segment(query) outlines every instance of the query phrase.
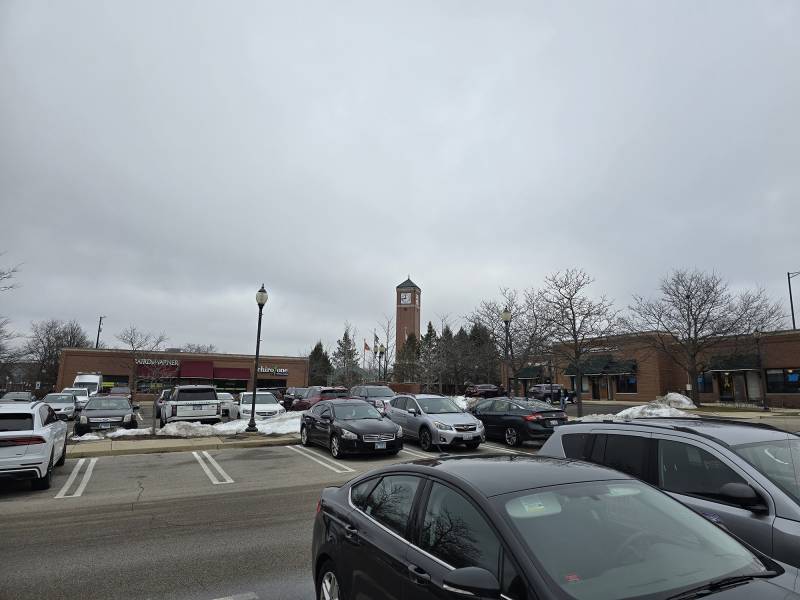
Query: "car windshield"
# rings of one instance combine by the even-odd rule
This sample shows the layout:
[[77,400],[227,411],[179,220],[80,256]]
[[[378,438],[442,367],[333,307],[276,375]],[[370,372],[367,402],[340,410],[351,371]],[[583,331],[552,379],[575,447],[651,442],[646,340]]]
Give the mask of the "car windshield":
[[800,438],[787,436],[786,440],[774,440],[747,444],[733,447],[734,451],[800,504]]
[[217,398],[220,400],[224,400],[228,401],[233,399],[233,398],[232,394],[223,392],[221,393],[217,392]]
[[[278,404],[276,397],[272,393],[264,392],[256,392],[256,404]],[[251,391],[247,393],[241,393],[241,402],[248,403],[252,403],[253,395]]]
[[69,388],[62,391],[67,392],[68,392],[75,395],[82,396],[88,396],[89,394],[87,389],[83,388]]
[[338,404],[333,407],[334,417],[338,420],[347,421],[361,419],[376,419],[380,420],[382,418],[379,412],[372,406],[367,403],[354,403]]
[[31,395],[27,392],[10,392],[5,394],[1,399],[7,401],[19,400],[23,400],[25,401],[30,400]]
[[386,387],[367,387],[365,395],[369,397],[393,397],[395,394],[390,388]]
[[718,527],[666,495],[642,483],[630,481],[576,483],[503,495],[494,500],[497,508],[519,533],[532,554],[549,576],[569,597],[584,600],[611,600],[657,596],[661,598],[727,576],[768,574],[768,569],[750,551]]
[[430,414],[437,414],[458,413],[463,411],[448,398],[440,397],[418,397],[416,400],[424,412]]
[[103,397],[99,398],[93,398],[87,403],[85,409],[88,410],[127,410],[131,408],[129,401],[125,398],[113,397]]
[[44,402],[51,404],[74,404],[75,399],[72,394],[49,394],[44,398]]

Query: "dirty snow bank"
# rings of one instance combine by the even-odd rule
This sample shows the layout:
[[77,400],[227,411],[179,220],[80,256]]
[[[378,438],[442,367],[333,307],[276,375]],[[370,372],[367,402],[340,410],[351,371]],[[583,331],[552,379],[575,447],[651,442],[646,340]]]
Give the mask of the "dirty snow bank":
[[145,428],[129,429],[119,428],[105,433],[105,437],[112,439],[126,437],[132,437],[148,435],[152,435],[152,428]]
[[91,433],[87,433],[80,436],[72,436],[69,440],[77,442],[88,441],[99,441],[104,439],[103,436]]
[[586,415],[579,420],[582,422],[592,422],[612,420],[613,421],[628,421],[639,418],[664,417],[697,418],[697,416],[678,409],[657,400],[648,404],[628,408],[616,414],[598,414]]
[[671,392],[665,396],[656,400],[656,402],[678,409],[696,409],[697,407],[693,403],[691,399],[683,394]]
[[[248,424],[248,420],[241,419],[212,425],[181,421],[169,423],[162,428],[156,431],[156,435],[188,438],[193,437],[205,437],[217,435],[232,435],[244,432]],[[265,420],[255,422],[260,434],[266,435],[299,434],[302,412],[290,412]]]

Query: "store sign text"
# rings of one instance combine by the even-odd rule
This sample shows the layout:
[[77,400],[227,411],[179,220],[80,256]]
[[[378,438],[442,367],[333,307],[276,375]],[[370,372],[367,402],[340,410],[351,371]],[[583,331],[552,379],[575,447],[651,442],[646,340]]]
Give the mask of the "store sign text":
[[288,376],[288,368],[279,368],[271,367],[259,366],[257,370],[258,374],[259,373],[284,376]]
[[141,358],[137,358],[134,363],[138,365],[163,366],[179,366],[180,361],[176,359],[163,359]]

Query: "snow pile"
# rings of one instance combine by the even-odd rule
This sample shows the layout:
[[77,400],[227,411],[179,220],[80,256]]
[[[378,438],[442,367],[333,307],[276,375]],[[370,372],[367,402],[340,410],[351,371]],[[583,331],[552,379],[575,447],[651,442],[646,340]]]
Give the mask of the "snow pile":
[[117,438],[141,436],[148,435],[152,435],[152,428],[142,428],[130,429],[118,428],[105,434],[106,439],[107,438],[113,439]]
[[76,436],[70,437],[71,441],[79,442],[86,441],[99,441],[105,439],[100,435],[91,433],[87,433],[80,436]]
[[468,406],[468,399],[464,396],[453,396],[455,397],[450,397],[457,406],[463,410],[466,410]]
[[683,394],[671,392],[662,398],[657,399],[656,402],[675,408],[682,409],[695,409],[697,408],[693,403],[691,399]]
[[594,414],[585,416],[580,419],[581,422],[622,421],[628,421],[640,418],[664,417],[679,418],[697,418],[697,416],[678,409],[668,405],[660,401],[656,401],[648,404],[628,408],[616,414]]
[[[162,428],[156,431],[156,435],[188,438],[193,437],[204,437],[218,435],[233,435],[244,432],[250,420],[241,419],[213,425],[179,421],[168,423]],[[299,434],[302,417],[302,412],[290,412],[265,420],[257,420],[256,423],[259,433],[266,435]]]

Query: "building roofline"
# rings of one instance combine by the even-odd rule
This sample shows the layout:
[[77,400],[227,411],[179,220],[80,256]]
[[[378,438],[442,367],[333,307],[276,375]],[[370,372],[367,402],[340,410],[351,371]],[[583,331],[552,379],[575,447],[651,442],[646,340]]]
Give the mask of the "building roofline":
[[[142,351],[138,354],[156,355],[174,357],[217,359],[245,358],[246,359],[254,360],[254,355],[225,353],[197,353],[155,350],[151,351]],[[115,354],[131,354],[130,350],[118,348],[105,348],[101,349],[91,348],[66,348],[61,351],[65,353],[90,355]],[[258,360],[293,361],[308,362],[308,357],[299,357],[268,355],[260,355]]]

